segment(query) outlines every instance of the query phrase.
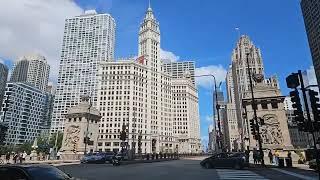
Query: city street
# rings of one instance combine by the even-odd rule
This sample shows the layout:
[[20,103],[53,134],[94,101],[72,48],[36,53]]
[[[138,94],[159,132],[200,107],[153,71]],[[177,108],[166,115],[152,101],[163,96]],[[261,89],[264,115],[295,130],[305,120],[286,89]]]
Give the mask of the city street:
[[99,179],[121,179],[140,180],[176,180],[180,179],[187,180],[195,180],[230,179],[242,180],[251,179],[288,179],[293,180],[310,179],[317,179],[317,174],[312,171],[293,169],[276,169],[254,168],[241,170],[227,169],[202,169],[199,164],[200,160],[193,160],[183,160],[155,163],[139,164],[127,165],[115,167],[109,164],[83,164],[59,166],[60,169],[76,178],[92,180]]

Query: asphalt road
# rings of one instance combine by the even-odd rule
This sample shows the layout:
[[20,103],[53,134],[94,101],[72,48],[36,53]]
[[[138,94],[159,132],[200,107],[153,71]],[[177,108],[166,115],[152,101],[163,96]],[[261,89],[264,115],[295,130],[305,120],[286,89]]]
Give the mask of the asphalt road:
[[116,179],[127,180],[125,179],[134,180],[205,180],[222,179],[229,180],[239,180],[262,179],[260,180],[269,179],[286,179],[290,180],[313,179],[317,179],[317,174],[313,172],[288,169],[280,170],[260,168],[251,168],[242,170],[226,169],[204,169],[199,166],[199,160],[178,160],[176,161],[172,161],[153,163],[125,165],[115,167],[109,164],[88,164],[68,165],[57,167],[65,172],[70,174],[74,177],[82,179],[93,180],[111,180]]

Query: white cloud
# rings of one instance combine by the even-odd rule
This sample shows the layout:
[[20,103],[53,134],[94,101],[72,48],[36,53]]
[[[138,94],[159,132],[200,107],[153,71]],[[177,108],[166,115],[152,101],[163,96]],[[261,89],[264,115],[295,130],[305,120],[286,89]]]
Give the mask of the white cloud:
[[310,67],[311,68],[307,69],[307,73],[309,84],[310,85],[317,85],[317,81],[315,71],[314,66],[310,66]]
[[4,61],[1,57],[0,59],[0,63],[4,64]]
[[180,58],[180,57],[176,55],[172,52],[163,50],[164,49],[160,49],[160,57],[165,63],[174,62],[178,61]]
[[205,122],[212,123],[213,123],[213,116],[211,116],[207,115],[205,118]]
[[51,67],[51,79],[56,79],[58,72],[58,63],[59,65],[65,19],[67,18],[82,14],[83,10],[72,0],[2,0],[0,4],[0,55],[8,59],[12,59],[14,60],[25,54],[32,53],[40,53],[46,57]]
[[209,138],[208,136],[202,136],[201,139],[201,141],[206,142],[208,142]]
[[[225,81],[226,74],[227,72],[225,68],[221,65],[215,66],[217,65],[209,65],[211,66],[207,66],[198,68],[197,67],[195,72],[196,76],[207,75],[214,75],[216,78],[217,84],[218,84]],[[208,89],[212,89],[213,85],[214,87],[213,78],[210,76],[205,76],[203,77],[197,77],[196,80],[197,85],[204,88]]]

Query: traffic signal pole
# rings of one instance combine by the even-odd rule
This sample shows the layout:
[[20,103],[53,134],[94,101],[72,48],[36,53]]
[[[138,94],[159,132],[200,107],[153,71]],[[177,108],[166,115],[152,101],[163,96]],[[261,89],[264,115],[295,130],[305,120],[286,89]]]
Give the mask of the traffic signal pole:
[[305,110],[307,114],[307,120],[308,122],[311,126],[311,131],[310,129],[313,139],[315,155],[317,166],[318,176],[319,180],[320,180],[320,172],[319,163],[320,163],[319,159],[318,152],[316,144],[316,139],[314,134],[315,128],[313,123],[312,123],[309,109],[308,102],[307,103],[306,89],[304,85],[304,83],[301,70],[300,71],[299,69],[298,74],[300,81],[301,89],[303,96],[304,103],[305,107]]
[[[251,72],[249,64],[249,53],[247,53],[247,66],[249,79],[251,92],[252,106],[254,114],[254,117],[255,125],[258,126],[258,120],[256,108],[257,107],[256,102],[254,96],[253,88],[253,84],[252,79]],[[260,134],[259,127],[256,128],[258,138],[257,138],[259,146],[259,150],[260,154],[261,155],[265,154],[263,153],[262,144],[262,140]],[[264,157],[262,157],[261,160],[261,164],[262,166],[266,165],[264,163]]]

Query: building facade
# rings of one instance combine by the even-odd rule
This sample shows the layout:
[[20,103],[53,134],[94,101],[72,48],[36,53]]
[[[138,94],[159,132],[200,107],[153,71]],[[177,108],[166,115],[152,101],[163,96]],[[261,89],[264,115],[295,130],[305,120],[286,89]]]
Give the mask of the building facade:
[[[0,118],[3,119],[4,117],[4,123],[8,124],[8,129],[5,143],[10,144],[17,145],[32,141],[39,136],[43,127],[44,115],[44,108],[46,105],[46,94],[42,91],[35,87],[31,85],[26,83],[16,82],[8,82],[6,88],[5,96],[9,101],[8,105],[8,109],[6,112],[2,111]],[[4,107],[4,103],[2,107]]]
[[213,124],[210,124],[208,128],[208,153],[212,153],[216,152],[217,148],[216,143],[216,130]]
[[42,132],[43,134],[48,135],[49,135],[50,131],[52,117],[53,111],[54,102],[55,92],[55,87],[51,84],[47,86],[46,93],[46,105],[44,109],[44,119],[42,127],[43,127]]
[[51,133],[58,131],[62,131],[64,127],[64,121],[68,108],[75,106],[80,102],[80,95],[88,94],[92,97],[93,106],[96,107],[97,103],[97,92],[99,64],[104,61],[113,61],[114,57],[115,35],[115,26],[116,28],[115,20],[108,14],[98,14],[92,9],[77,17],[66,19],[62,46],[58,80],[54,104],[53,117],[51,125]]
[[[171,111],[172,96],[171,89],[171,80],[169,76],[165,74],[158,74],[165,78],[161,82],[157,79],[151,79],[147,76],[154,72],[145,65],[132,60],[111,62],[103,63],[100,70],[101,81],[98,92],[98,108],[102,116],[99,132],[99,141],[98,146],[101,151],[119,151],[121,147],[120,133],[124,124],[128,135],[127,144],[131,147],[135,146],[136,151],[138,149],[135,145],[138,139],[138,135],[142,134],[142,153],[161,152],[174,152],[176,147],[176,139],[173,135],[173,127]],[[156,92],[150,90],[157,88],[165,94],[156,98],[151,94]],[[170,111],[164,114],[166,108]],[[151,100],[158,100],[156,102]]]
[[171,75],[172,78],[175,79],[183,78],[187,76],[190,77],[194,85],[195,85],[195,62],[193,61],[181,61],[177,62],[165,63],[163,65],[163,71]]
[[172,92],[173,112],[173,132],[175,136],[177,136],[179,144],[178,145],[178,153],[201,153],[200,126],[200,122],[198,102],[198,92],[193,83],[191,79],[184,79],[173,79],[171,88]]
[[11,82],[23,82],[28,83],[37,88],[43,91],[45,91],[46,90],[49,78],[50,71],[50,67],[45,58],[45,57],[38,54],[30,54],[20,57],[19,59],[14,65],[12,71],[12,73],[10,79]]
[[2,104],[5,92],[6,84],[8,77],[8,70],[7,66],[1,63],[0,64],[0,105]]
[[228,150],[231,151],[237,151],[241,147],[239,146],[240,140],[240,134],[238,126],[238,119],[236,105],[234,89],[234,86],[232,74],[232,65],[230,65],[228,71],[227,70],[226,81],[227,97],[226,112],[227,116],[225,124],[225,129],[226,145]]
[[320,32],[319,34],[320,28],[320,2],[317,0],[301,0],[301,3],[300,3],[304,20],[305,26],[306,31],[310,48],[311,53],[317,79],[318,84],[320,84]]

